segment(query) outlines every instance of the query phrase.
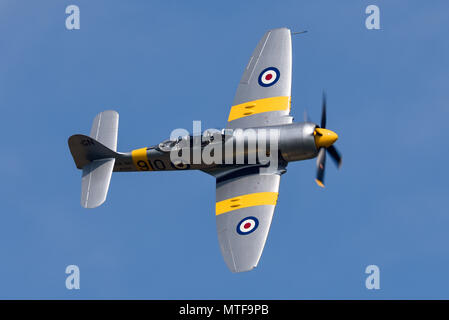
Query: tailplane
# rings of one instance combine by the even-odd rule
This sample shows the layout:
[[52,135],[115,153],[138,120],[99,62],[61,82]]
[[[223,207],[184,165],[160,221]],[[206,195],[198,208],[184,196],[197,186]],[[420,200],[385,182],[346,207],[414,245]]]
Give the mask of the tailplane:
[[81,205],[86,208],[95,208],[102,204],[106,199],[111,177],[115,162],[118,155],[116,151],[117,144],[118,124],[119,114],[115,111],[110,110],[99,113],[94,119],[91,131],[89,136],[78,134],[71,136],[68,141],[68,144],[76,165],[78,169],[82,169],[82,180]]

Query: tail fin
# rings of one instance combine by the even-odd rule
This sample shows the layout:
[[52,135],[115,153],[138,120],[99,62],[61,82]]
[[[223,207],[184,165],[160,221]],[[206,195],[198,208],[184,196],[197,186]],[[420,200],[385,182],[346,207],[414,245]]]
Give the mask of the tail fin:
[[91,130],[90,137],[78,134],[70,137],[68,141],[69,147],[77,168],[82,169],[82,182],[81,205],[86,208],[95,208],[102,204],[106,199],[110,181],[115,161],[118,155],[116,151],[119,114],[114,111],[105,111],[98,114],[95,118]]

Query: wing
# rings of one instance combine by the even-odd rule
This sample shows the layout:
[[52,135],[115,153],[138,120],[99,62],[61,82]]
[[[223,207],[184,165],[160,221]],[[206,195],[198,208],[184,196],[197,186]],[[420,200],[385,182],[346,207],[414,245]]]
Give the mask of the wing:
[[278,195],[280,176],[279,174],[259,174],[258,169],[257,172],[231,177],[226,180],[226,177],[217,179],[216,192],[216,219],[218,238],[222,254],[229,269],[233,272],[239,272],[248,271],[256,267],[261,256],[268,234]]
[[229,116],[228,121],[227,128],[243,128],[291,123],[293,118],[289,116],[291,104],[292,51],[290,30],[286,28],[281,28],[268,31],[259,42],[251,57],[240,81]]

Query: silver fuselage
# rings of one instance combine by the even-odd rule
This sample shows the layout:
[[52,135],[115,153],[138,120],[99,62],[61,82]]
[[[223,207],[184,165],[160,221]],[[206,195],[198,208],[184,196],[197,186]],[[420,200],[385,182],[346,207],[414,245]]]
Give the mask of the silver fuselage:
[[[249,128],[244,130],[235,129],[210,136],[191,136],[180,138],[176,140],[166,140],[155,146],[135,150],[125,153],[120,153],[115,162],[114,172],[145,171],[186,170],[200,170],[208,172],[213,172],[218,170],[251,165],[258,166],[267,165],[266,158],[276,156],[280,165],[285,167],[288,162],[304,160],[316,157],[318,150],[315,143],[314,132],[317,125],[310,122],[303,122],[274,126]],[[221,157],[212,162],[201,156],[213,149],[216,153],[221,150]],[[172,161],[174,152],[179,154],[188,153],[183,163]],[[261,157],[262,151],[266,151],[266,157]],[[265,135],[266,139],[261,141],[259,137]],[[271,141],[274,136],[276,145]],[[276,155],[272,154],[274,149]]]

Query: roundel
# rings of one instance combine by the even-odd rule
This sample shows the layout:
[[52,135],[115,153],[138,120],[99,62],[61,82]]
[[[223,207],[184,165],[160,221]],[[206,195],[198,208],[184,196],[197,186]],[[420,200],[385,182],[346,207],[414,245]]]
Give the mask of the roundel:
[[242,235],[246,235],[251,233],[257,229],[259,222],[257,218],[252,216],[242,219],[238,224],[236,230],[238,234]]
[[258,80],[259,85],[264,87],[268,87],[273,85],[278,81],[280,77],[280,73],[278,69],[274,67],[270,67],[265,69],[260,73]]

